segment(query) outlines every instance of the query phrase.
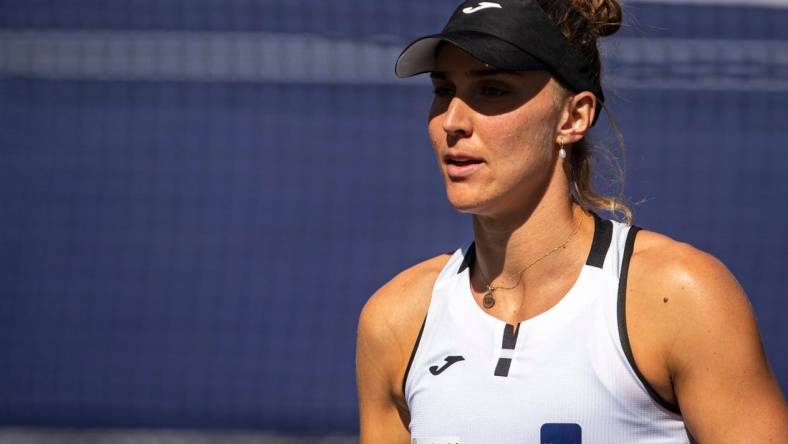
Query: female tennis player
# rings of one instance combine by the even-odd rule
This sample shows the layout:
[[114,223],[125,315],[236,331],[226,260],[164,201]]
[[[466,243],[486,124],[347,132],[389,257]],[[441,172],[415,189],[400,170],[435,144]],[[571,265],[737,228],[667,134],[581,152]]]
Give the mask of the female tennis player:
[[[399,274],[370,298],[360,317],[357,348],[357,381],[359,390],[362,444],[383,443],[445,444],[600,443],[788,443],[786,403],[765,358],[753,313],[743,290],[725,266],[710,255],[665,236],[631,226],[629,210],[616,198],[602,196],[591,188],[590,153],[585,137],[604,106],[597,38],[615,33],[623,18],[616,0],[498,0],[488,2],[468,1],[459,6],[441,33],[420,38],[406,48],[397,62],[396,73],[402,77],[429,72],[435,89],[427,126],[451,206],[472,216],[474,239],[450,255],[437,256]],[[619,213],[624,222],[602,219],[592,211]]]

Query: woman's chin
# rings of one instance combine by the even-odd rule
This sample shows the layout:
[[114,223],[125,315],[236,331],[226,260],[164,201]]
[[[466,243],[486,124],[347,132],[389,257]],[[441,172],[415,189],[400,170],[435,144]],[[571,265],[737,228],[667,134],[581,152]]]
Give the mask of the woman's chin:
[[484,209],[487,205],[487,201],[476,196],[469,195],[465,193],[454,193],[448,190],[447,195],[449,204],[457,211],[463,213],[469,213],[477,214],[484,211]]

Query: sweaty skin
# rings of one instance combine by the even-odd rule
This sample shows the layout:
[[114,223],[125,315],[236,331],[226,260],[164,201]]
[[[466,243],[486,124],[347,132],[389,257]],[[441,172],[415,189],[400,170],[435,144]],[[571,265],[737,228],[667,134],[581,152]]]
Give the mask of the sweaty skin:
[[[498,72],[449,44],[440,51],[434,76],[435,96],[427,125],[449,201],[459,211],[472,214],[477,257],[471,278],[472,291],[479,306],[487,283],[478,270],[498,283],[513,285],[522,267],[562,241],[579,225],[579,231],[565,249],[544,259],[523,274],[523,284],[499,295],[495,306],[488,313],[513,325],[552,308],[577,278],[591,244],[594,226],[592,216],[571,202],[567,174],[556,148],[561,144],[570,147],[585,136],[594,117],[595,99],[591,93],[568,94],[547,72]],[[627,285],[627,326],[634,358],[645,378],[665,400],[678,403],[690,432],[701,443],[788,443],[788,415],[784,399],[765,358],[752,309],[744,292],[725,266],[709,254],[659,234],[643,230],[636,236]],[[444,253],[405,270],[377,291],[366,304],[359,319],[356,366],[361,418],[361,444],[409,443],[409,414],[401,388],[405,369],[429,304],[433,284],[449,257]]]

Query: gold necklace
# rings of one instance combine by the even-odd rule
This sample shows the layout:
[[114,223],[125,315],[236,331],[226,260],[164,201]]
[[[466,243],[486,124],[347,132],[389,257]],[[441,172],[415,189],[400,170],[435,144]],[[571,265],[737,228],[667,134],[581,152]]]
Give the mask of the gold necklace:
[[483,298],[483,304],[484,308],[489,310],[495,306],[495,290],[511,290],[519,286],[524,272],[534,265],[557,251],[566,248],[569,243],[579,231],[582,222],[582,218],[572,233],[564,242],[530,263],[527,265],[519,272],[517,281],[514,285],[510,287],[494,286],[486,276],[479,266],[478,269],[479,272],[486,283],[487,290]]

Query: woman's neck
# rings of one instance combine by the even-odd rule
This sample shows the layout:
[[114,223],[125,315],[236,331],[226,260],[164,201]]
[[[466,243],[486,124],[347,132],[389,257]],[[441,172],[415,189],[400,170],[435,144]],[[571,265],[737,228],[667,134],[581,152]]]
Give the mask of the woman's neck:
[[565,266],[576,262],[576,255],[583,250],[584,238],[593,233],[593,225],[585,222],[593,217],[568,198],[567,200],[555,201],[554,205],[546,205],[544,201],[528,214],[499,218],[474,215],[473,221],[476,255],[475,267],[480,274],[483,285],[493,285],[506,287],[514,285],[522,278],[528,277],[532,281],[539,281],[541,276],[550,276],[552,268]]

